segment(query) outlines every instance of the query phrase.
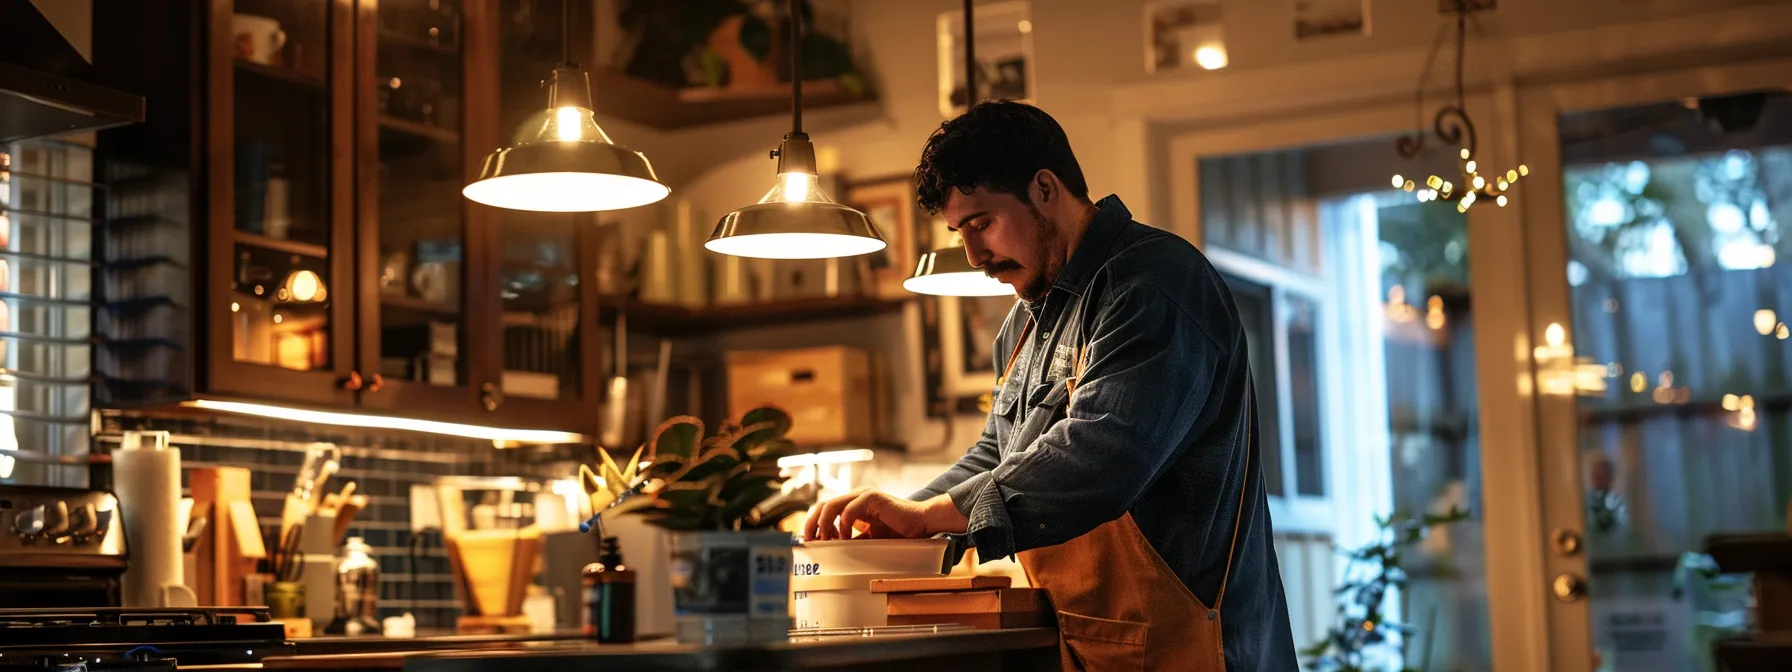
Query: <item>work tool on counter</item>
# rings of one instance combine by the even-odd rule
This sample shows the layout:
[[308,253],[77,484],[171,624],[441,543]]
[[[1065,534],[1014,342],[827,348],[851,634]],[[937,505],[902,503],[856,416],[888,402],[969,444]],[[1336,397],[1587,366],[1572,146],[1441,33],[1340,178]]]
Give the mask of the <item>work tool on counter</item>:
[[182,539],[181,544],[183,554],[192,552],[203,534],[207,528],[209,521],[209,515],[202,514],[190,517],[185,529]]
[[287,529],[274,546],[276,550],[273,560],[273,570],[277,582],[295,582],[299,579],[303,563],[303,557],[300,551],[300,542],[303,534],[304,524],[300,523]]
[[602,448],[613,449],[621,447],[626,437],[628,381],[627,374],[627,326],[626,311],[618,308],[613,337],[614,348],[613,363],[614,375],[609,384],[603,424],[600,433]]
[[[350,527],[356,514],[367,506],[369,499],[366,495],[355,494],[348,496],[335,512],[335,520],[332,538],[336,544],[342,544]],[[345,492],[349,491],[345,487]]]
[[315,512],[321,488],[338,469],[340,452],[335,445],[327,443],[312,443],[307,448],[307,452],[291,492],[287,495],[282,514],[282,538],[286,530],[304,521],[307,516]]
[[343,485],[342,489],[338,492],[326,494],[316,508],[317,513],[332,514],[338,511],[354,493],[357,488],[357,482],[349,481]]

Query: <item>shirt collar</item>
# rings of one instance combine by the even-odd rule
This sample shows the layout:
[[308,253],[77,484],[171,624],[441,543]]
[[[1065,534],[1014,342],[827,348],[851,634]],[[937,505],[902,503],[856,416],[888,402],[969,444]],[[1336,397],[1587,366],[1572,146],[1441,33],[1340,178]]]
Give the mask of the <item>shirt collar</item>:
[[1096,203],[1098,210],[1052,288],[1080,295],[1095,273],[1107,260],[1113,244],[1128,222],[1132,221],[1132,214],[1116,195],[1109,195]]

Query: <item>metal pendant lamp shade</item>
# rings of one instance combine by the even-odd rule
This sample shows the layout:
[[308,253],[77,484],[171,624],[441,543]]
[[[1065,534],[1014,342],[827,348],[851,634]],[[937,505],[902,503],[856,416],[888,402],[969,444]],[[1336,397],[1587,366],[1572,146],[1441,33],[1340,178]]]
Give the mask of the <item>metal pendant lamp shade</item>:
[[846,257],[878,252],[887,244],[867,215],[832,200],[820,187],[813,144],[801,129],[801,73],[799,60],[800,22],[793,0],[790,5],[793,108],[793,130],[787,134],[774,154],[778,160],[778,181],[768,193],[756,203],[728,213],[718,223],[704,247],[712,251],[733,256],[773,259],[813,259]]
[[[959,238],[955,235],[952,244],[922,255],[913,276],[902,283],[905,289],[914,293],[941,296],[979,297],[1015,295],[1015,288],[989,276],[971,264]],[[973,37],[974,33],[974,14],[971,0],[965,0],[964,7],[965,78],[967,109],[975,103],[976,89]]]
[[658,180],[646,156],[614,143],[595,122],[588,74],[571,60],[571,0],[565,6],[562,64],[556,67],[549,83],[548,105],[520,124],[510,146],[498,149],[486,157],[479,179],[462,189],[467,198],[486,205],[516,210],[551,212],[588,212],[626,209],[655,203],[669,196],[670,189]]
[[989,276],[970,262],[964,249],[959,244],[922,254],[913,276],[903,281],[903,287],[912,293],[941,296],[978,297],[1013,296],[1016,292],[1013,286]]

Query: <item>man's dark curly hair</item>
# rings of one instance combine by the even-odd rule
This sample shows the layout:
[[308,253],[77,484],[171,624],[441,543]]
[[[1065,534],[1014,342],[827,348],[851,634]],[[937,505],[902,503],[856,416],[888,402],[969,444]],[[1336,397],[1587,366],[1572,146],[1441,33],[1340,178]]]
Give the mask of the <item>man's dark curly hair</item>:
[[1027,199],[1029,183],[1040,169],[1052,171],[1076,199],[1088,201],[1087,183],[1063,129],[1051,116],[1034,106],[1010,101],[985,101],[977,104],[965,113],[943,123],[928,139],[914,174],[918,202],[928,214],[938,214],[945,206],[949,188],[967,192],[978,187]]

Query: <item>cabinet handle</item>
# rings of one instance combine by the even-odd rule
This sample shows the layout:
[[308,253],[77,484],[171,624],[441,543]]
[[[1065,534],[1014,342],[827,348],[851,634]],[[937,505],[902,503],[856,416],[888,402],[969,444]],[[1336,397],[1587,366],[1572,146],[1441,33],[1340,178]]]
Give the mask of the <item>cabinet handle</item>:
[[350,391],[358,391],[363,388],[364,382],[361,374],[357,371],[352,371],[341,383],[342,389]]
[[483,408],[489,412],[496,411],[503,403],[505,397],[495,384],[488,382],[481,385],[481,403]]
[[380,374],[376,373],[372,375],[370,383],[366,389],[370,392],[377,392],[381,390],[384,383],[383,378]]

